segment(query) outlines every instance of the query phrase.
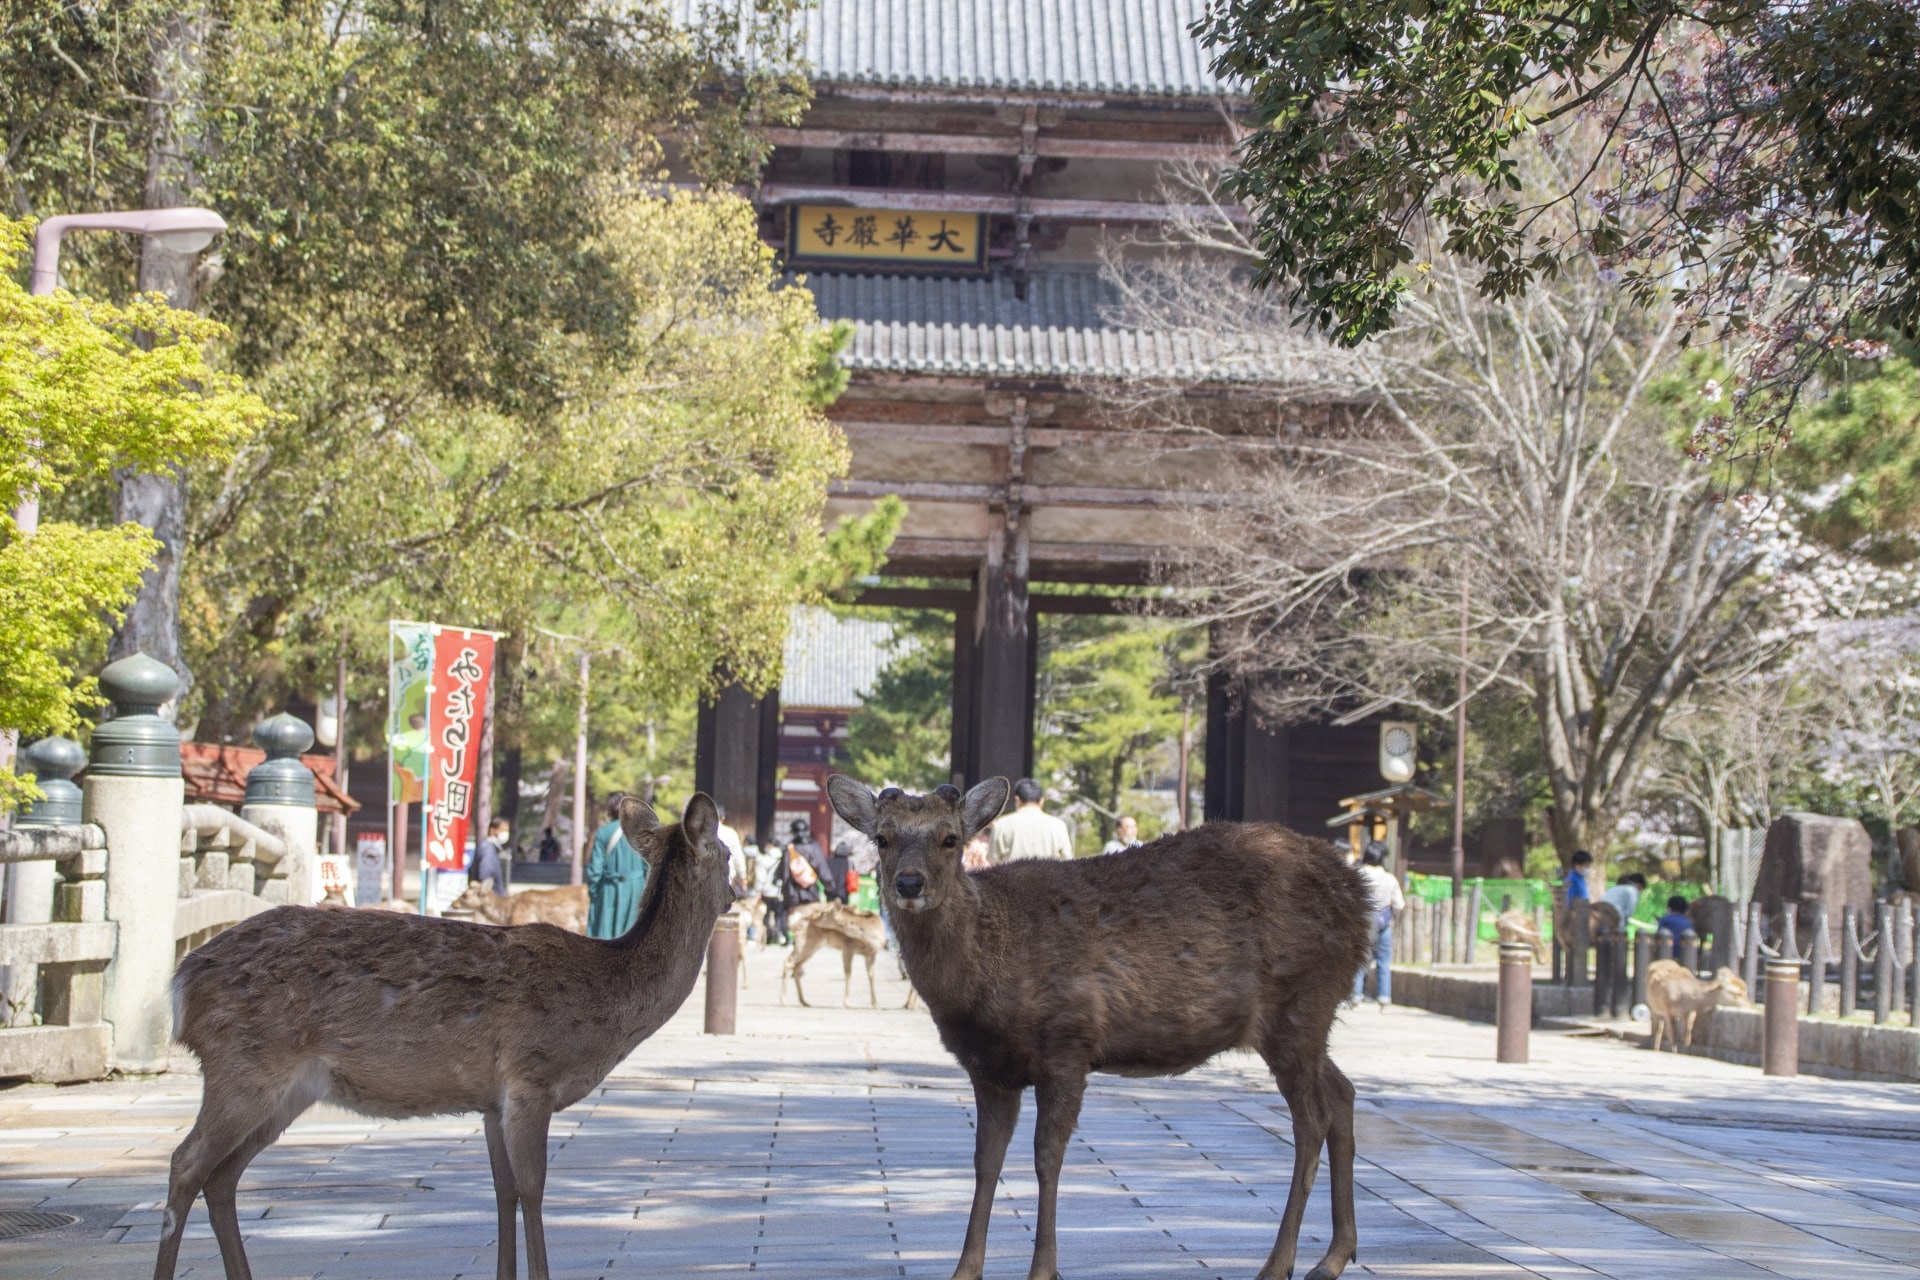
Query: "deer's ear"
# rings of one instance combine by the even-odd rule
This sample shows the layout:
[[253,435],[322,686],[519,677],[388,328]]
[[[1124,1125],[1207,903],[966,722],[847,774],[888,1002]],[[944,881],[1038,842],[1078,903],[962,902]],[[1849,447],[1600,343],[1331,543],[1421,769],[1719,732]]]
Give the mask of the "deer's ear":
[[869,788],[846,775],[834,774],[829,777],[826,784],[829,797],[835,811],[859,832],[870,837],[874,835],[877,824],[876,798]]
[[968,791],[962,801],[963,822],[969,838],[1001,814],[1011,792],[1011,785],[1005,777],[996,777],[981,782]]
[[717,806],[709,796],[702,792],[696,792],[689,801],[683,813],[681,827],[688,840],[696,844],[718,844],[717,830],[719,821]]
[[629,796],[621,801],[619,815],[622,833],[627,842],[637,850],[641,848],[645,836],[659,827],[658,817],[649,805],[635,797]]

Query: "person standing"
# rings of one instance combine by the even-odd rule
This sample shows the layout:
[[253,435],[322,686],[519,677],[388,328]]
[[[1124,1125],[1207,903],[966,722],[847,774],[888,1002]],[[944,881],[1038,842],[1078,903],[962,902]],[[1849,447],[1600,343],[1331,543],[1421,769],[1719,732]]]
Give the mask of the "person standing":
[[730,883],[735,887],[736,897],[741,895],[747,875],[747,859],[743,839],[737,830],[728,824],[726,806],[715,804],[718,815],[717,837],[728,852],[728,871]]
[[1571,860],[1571,868],[1565,879],[1565,900],[1569,905],[1576,901],[1591,901],[1591,894],[1588,880],[1593,862],[1592,854],[1582,848],[1574,853]]
[[1636,872],[1626,874],[1602,895],[1600,900],[1612,906],[1618,913],[1619,921],[1622,926],[1634,917],[1642,893],[1647,886],[1646,876]]
[[538,860],[543,863],[553,862],[558,860],[560,853],[560,844],[553,827],[546,827],[543,832],[542,838],[538,846]]
[[468,881],[488,883],[496,895],[504,896],[507,891],[500,851],[507,841],[510,825],[505,817],[495,817],[490,822],[486,834],[477,842],[473,859],[468,868]]
[[1139,845],[1137,821],[1133,816],[1127,815],[1119,818],[1116,825],[1115,837],[1107,842],[1101,851],[1103,855],[1123,852]]
[[1374,944],[1370,965],[1364,965],[1354,978],[1353,1001],[1363,999],[1364,983],[1368,967],[1375,969],[1376,1001],[1383,1008],[1391,1005],[1391,969],[1394,913],[1405,908],[1405,899],[1397,879],[1383,867],[1388,851],[1384,842],[1370,840],[1363,851],[1361,873],[1367,887],[1374,931]]
[[790,943],[785,898],[784,851],[774,834],[766,833],[759,840],[759,861],[756,871],[756,890],[761,896],[765,905],[766,939],[768,945],[785,945]]
[[811,834],[807,819],[795,819],[790,825],[790,840],[783,852],[782,865],[783,901],[788,910],[795,906],[822,901],[822,884],[829,874],[824,853]]
[[623,837],[619,820],[619,807],[626,793],[616,792],[609,800],[605,811],[607,820],[594,834],[585,874],[590,897],[588,935],[595,938],[612,939],[624,935],[636,922],[648,875],[648,864]]
[[1020,859],[1071,859],[1073,855],[1070,835],[1064,821],[1044,812],[1043,795],[1040,785],[1032,778],[1022,778],[1014,786],[1015,811],[997,818],[991,826],[989,857],[996,866]]
[[851,866],[853,847],[850,839],[842,839],[825,858],[826,872],[822,880],[824,894],[827,899],[845,904],[850,902],[848,879]]

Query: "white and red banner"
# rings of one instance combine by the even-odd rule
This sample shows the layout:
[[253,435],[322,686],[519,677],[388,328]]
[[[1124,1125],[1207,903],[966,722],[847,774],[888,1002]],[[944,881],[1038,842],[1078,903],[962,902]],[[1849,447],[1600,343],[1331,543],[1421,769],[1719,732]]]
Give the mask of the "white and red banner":
[[490,632],[433,627],[433,660],[427,683],[426,742],[423,857],[426,866],[441,870],[459,870],[465,868],[467,841],[474,815],[475,785],[480,764],[480,743],[494,661],[495,637]]

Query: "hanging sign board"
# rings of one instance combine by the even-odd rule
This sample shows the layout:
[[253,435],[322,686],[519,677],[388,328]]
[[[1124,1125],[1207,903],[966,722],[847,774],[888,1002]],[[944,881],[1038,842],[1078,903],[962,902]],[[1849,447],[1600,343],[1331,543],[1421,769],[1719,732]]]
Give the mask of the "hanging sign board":
[[796,268],[811,265],[934,268],[952,271],[982,272],[986,267],[986,228],[984,215],[806,205],[789,206],[788,264]]

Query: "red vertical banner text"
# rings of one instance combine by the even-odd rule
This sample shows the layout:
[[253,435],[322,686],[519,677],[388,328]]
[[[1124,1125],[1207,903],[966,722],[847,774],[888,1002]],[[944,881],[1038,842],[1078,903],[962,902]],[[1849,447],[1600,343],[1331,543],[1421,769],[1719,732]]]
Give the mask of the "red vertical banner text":
[[494,658],[494,637],[489,634],[436,627],[428,698],[424,860],[429,867],[454,871],[465,866],[467,840],[474,817],[473,806],[479,763],[479,746]]

